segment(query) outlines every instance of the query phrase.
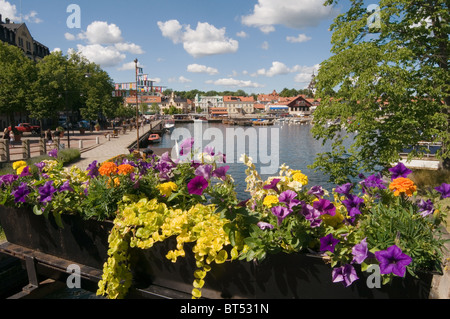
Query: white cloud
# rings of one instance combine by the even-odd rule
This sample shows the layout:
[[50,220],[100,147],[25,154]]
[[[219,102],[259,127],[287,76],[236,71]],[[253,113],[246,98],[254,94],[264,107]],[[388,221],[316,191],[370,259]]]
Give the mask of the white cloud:
[[[133,62],[128,62],[123,64],[121,67],[117,68],[118,70],[122,71],[135,70],[136,66],[135,62],[131,61]],[[138,67],[140,67],[144,68],[145,66],[138,62]]]
[[25,21],[31,23],[41,23],[42,21],[41,19],[37,17],[38,13],[35,11],[31,11],[21,16],[20,17],[20,13],[17,12],[17,7],[9,2],[5,0],[0,0],[0,14],[2,14],[2,19],[4,22],[6,18],[10,19],[13,22],[20,22]]
[[80,44],[77,45],[78,51],[90,61],[98,64],[102,67],[118,67],[119,70],[129,70],[130,66],[128,63],[121,65],[126,58],[126,53],[139,54],[143,54],[144,50],[139,45],[125,41],[122,36],[122,32],[118,26],[104,21],[94,21],[87,27],[86,31],[81,32],[76,36],[67,32],[64,37],[71,42],[76,39],[83,40],[87,43],[86,45]]
[[161,31],[163,36],[172,40],[174,44],[183,43],[184,48],[187,53],[196,58],[205,56],[237,52],[239,46],[238,41],[225,36],[226,28],[217,29],[215,26],[205,23],[199,22],[195,30],[188,25],[183,26],[176,20],[171,20],[163,22],[159,21],[157,24]]
[[237,33],[236,32],[236,36],[242,38],[247,38],[248,36],[248,35],[245,31],[241,31]]
[[144,52],[142,48],[140,46],[133,43],[116,43],[115,46],[119,51],[123,51],[128,52],[135,54],[143,54]]
[[255,5],[252,14],[242,17],[242,24],[259,28],[262,32],[267,33],[271,32],[275,30],[275,25],[283,25],[290,28],[298,29],[311,26],[316,26],[324,19],[330,18],[335,11],[329,6],[324,6],[323,1],[313,0],[279,0],[275,1],[271,0],[258,0],[258,4]]
[[93,44],[84,46],[79,44],[78,43],[77,48],[78,52],[88,59],[90,61],[100,65],[103,67],[109,67],[116,66],[125,61],[126,55],[117,50],[114,46],[103,46],[99,44]]
[[189,79],[188,79],[183,76],[181,76],[177,78],[169,78],[168,82],[171,83],[177,83],[175,82],[182,83],[189,83],[193,81]]
[[187,71],[193,73],[205,73],[211,75],[217,74],[219,73],[217,69],[203,65],[195,64],[191,64],[187,66]]
[[288,42],[295,43],[300,43],[305,42],[311,40],[311,38],[304,34],[300,34],[296,37],[290,36],[285,37]]
[[231,78],[224,78],[214,81],[206,81],[206,83],[220,86],[241,87],[246,87],[255,88],[264,87],[264,85],[255,82],[239,80]]
[[265,40],[261,46],[262,49],[264,50],[268,50],[269,48],[269,43],[266,41]]
[[295,77],[295,82],[309,82],[314,71],[316,75],[319,69],[319,65],[317,64],[313,66],[306,66],[296,65],[290,68],[283,63],[278,61],[272,62],[272,66],[268,69],[263,68],[256,71],[256,72],[250,75],[254,77],[259,76],[273,77],[280,75],[284,75],[292,73],[299,73]]
[[109,24],[103,21],[94,21],[88,26],[86,31],[81,33],[79,36],[79,38],[87,40],[90,44],[114,44],[123,42],[122,34],[120,29],[117,25],[113,24]]
[[291,70],[283,63],[278,61],[274,61],[269,69],[270,70],[263,69],[259,69],[256,74],[256,75],[260,75],[264,76],[271,77],[278,75],[287,74],[291,72]]
[[74,41],[76,38],[76,36],[72,34],[67,32],[67,33],[64,34],[66,40],[70,41]]

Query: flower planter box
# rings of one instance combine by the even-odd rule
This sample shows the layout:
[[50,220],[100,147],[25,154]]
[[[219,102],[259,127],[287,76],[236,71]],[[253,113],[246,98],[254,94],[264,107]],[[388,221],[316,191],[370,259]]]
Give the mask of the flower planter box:
[[[428,298],[433,276],[429,273],[418,279],[407,276],[403,279],[395,278],[391,284],[373,289],[367,287],[365,275],[358,271],[359,279],[346,289],[341,283],[332,283],[331,274],[331,267],[320,258],[303,254],[280,254],[275,256],[270,256],[260,264],[243,261],[227,262],[219,265],[212,264],[212,270],[207,274],[202,294],[203,298],[219,299],[224,298],[251,299],[344,298],[348,299],[359,298]],[[86,221],[76,216],[62,216],[64,229],[58,228],[51,215],[48,220],[42,216],[36,216],[29,210],[0,207],[0,222],[5,232],[8,242],[19,245],[101,270],[107,258],[109,232],[113,225],[109,222]],[[195,261],[190,249],[186,247],[186,257],[180,258],[175,264],[165,258],[166,253],[175,247],[175,241],[168,240],[157,244],[151,249],[141,250],[136,248],[131,250],[133,269],[134,287],[142,289],[154,285],[189,295],[193,288]]]
[[51,214],[47,220],[44,216],[38,216],[33,214],[32,210],[24,209],[11,208],[0,206],[0,224],[4,230],[8,242],[51,255],[101,270],[107,258],[108,242],[108,236],[113,224],[108,222],[101,222],[89,220],[82,220],[79,216],[65,215],[62,216],[62,222],[65,228],[59,228]]

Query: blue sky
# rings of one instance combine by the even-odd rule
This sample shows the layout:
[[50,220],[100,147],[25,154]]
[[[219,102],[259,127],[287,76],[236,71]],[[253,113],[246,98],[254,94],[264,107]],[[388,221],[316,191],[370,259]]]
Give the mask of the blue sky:
[[[159,85],[181,91],[196,89],[204,91],[243,90],[248,93],[269,93],[275,90],[279,92],[284,88],[302,89],[308,85],[313,71],[317,74],[317,66],[330,56],[331,40],[330,24],[342,8],[323,7],[322,0],[133,0],[126,1],[80,0],[0,0],[0,13],[4,19],[8,17],[15,22],[24,21],[35,39],[53,50],[60,50],[65,54],[72,49],[79,51],[89,59],[101,65],[116,82],[134,81],[134,65],[133,60],[137,58],[145,73]],[[69,4],[76,4],[80,11],[67,11]],[[71,22],[80,22],[80,28],[68,24],[68,17]]]

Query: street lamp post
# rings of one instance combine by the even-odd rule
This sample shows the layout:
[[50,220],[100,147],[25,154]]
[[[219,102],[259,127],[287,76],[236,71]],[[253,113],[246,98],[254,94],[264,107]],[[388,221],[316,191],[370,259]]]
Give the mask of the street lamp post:
[[[66,115],[66,119],[67,139],[67,149],[70,149],[70,126],[71,126],[69,114],[69,110],[68,103],[69,105],[68,96],[68,88],[67,90],[68,84],[68,66],[66,63],[65,68],[65,101]],[[88,69],[86,73],[84,74],[85,78],[90,78],[89,67],[88,65]]]
[[138,95],[138,59],[135,59],[134,62],[135,62],[136,72],[136,123],[137,141],[137,149],[139,153],[140,151],[140,145],[139,139],[140,141],[139,130],[139,114]]

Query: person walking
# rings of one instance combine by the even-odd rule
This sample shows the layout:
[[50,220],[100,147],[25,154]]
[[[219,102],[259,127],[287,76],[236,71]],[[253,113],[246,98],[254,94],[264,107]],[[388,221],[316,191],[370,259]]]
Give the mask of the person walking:
[[50,144],[48,145],[52,144],[53,140],[53,135],[50,129],[48,129],[45,134],[45,138],[47,139],[47,144]]
[[9,133],[10,140],[10,144],[13,149],[14,147],[15,138],[14,131],[11,130]]
[[4,129],[3,139],[8,140],[10,139],[9,129],[7,128]]

